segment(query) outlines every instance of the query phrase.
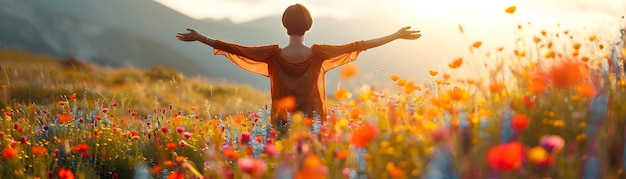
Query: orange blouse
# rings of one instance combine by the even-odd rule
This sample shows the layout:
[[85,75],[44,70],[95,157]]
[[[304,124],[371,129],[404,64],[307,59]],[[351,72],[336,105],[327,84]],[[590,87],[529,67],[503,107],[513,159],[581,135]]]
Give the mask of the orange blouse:
[[308,59],[297,63],[293,63],[285,60],[281,55],[281,49],[278,45],[254,46],[244,46],[217,40],[213,46],[215,55],[223,55],[235,64],[245,70],[264,76],[269,77],[272,103],[271,116],[273,121],[277,119],[285,119],[287,110],[283,109],[279,109],[279,100],[289,96],[295,97],[295,109],[289,112],[301,111],[311,117],[312,112],[316,111],[322,119],[326,116],[325,95],[325,73],[332,69],[355,60],[360,52],[366,50],[364,41],[359,41],[341,45],[329,45],[315,44],[311,46],[312,54]]

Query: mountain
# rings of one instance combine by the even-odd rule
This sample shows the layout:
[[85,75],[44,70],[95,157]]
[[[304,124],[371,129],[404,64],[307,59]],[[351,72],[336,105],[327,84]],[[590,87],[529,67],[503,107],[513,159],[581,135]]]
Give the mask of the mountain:
[[[261,90],[269,90],[269,81],[264,77],[241,70],[223,57],[213,55],[213,49],[200,43],[187,43],[178,41],[175,37],[175,33],[184,31],[185,27],[192,27],[207,35],[226,41],[234,42],[245,45],[256,45],[273,44],[286,45],[288,40],[279,16],[267,17],[239,24],[235,24],[227,20],[217,20],[211,19],[195,20],[153,1],[137,0],[0,0],[0,25],[0,48],[21,49],[37,53],[47,54],[65,58],[71,56],[101,64],[117,66],[131,65],[140,68],[148,68],[155,64],[162,64],[181,71],[187,75],[202,75],[211,79],[251,85]],[[363,52],[356,63],[368,74],[361,75],[361,81],[374,82],[388,81],[388,72],[405,76],[426,77],[426,71],[442,62],[441,57],[433,54],[434,50],[417,50],[417,43],[405,41],[392,43],[376,49]],[[379,37],[393,32],[404,25],[395,18],[382,14],[374,14],[346,21],[341,21],[328,18],[316,18],[312,29],[307,35],[307,44],[321,43],[338,44]],[[328,89],[335,88],[338,81],[336,69],[327,76]],[[417,60],[423,60],[417,65],[409,65],[405,63]],[[423,19],[427,22],[437,23],[436,19]],[[437,45],[443,42],[431,41],[426,43]],[[412,59],[416,57],[433,60]]]
[[61,13],[29,3],[35,3],[30,1],[2,0],[0,10],[0,24],[5,24],[0,27],[0,47],[24,50],[35,53],[46,54],[64,58],[73,57],[104,65],[119,66],[133,66],[147,68],[154,64],[162,64],[177,68],[185,68],[184,64],[193,64],[186,68],[186,72],[199,74],[206,70],[198,65],[188,56],[173,48],[146,35],[129,31],[123,28],[100,23],[69,14]]

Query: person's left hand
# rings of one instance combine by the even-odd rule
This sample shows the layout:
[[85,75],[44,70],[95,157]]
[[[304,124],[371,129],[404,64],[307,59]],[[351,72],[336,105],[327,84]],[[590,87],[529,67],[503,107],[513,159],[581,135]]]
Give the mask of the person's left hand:
[[404,39],[413,40],[417,39],[421,37],[420,30],[410,30],[410,26],[409,26],[399,29],[396,33],[396,37],[401,38],[399,39]]

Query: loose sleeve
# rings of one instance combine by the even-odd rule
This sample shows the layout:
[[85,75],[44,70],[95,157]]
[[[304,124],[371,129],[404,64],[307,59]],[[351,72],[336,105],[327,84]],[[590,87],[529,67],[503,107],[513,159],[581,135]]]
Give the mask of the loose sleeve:
[[236,65],[245,70],[253,73],[268,77],[269,76],[268,69],[268,63],[272,56],[276,54],[278,47],[277,45],[255,46],[244,46],[236,44],[216,40],[214,46],[214,55],[222,55],[231,61]]
[[315,52],[320,58],[324,60],[322,63],[322,67],[325,72],[337,67],[356,60],[360,52],[366,50],[364,41],[358,41],[350,43],[341,45],[317,45],[317,49]]

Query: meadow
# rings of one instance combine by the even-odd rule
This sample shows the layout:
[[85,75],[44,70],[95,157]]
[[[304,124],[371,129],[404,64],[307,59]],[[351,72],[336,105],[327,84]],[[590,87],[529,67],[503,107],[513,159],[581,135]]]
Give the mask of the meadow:
[[[528,33],[528,24],[520,24],[517,29],[531,36],[519,36],[516,48],[485,49],[480,40],[467,45],[473,55],[450,60],[445,69],[426,71],[432,78],[422,82],[414,82],[411,77],[388,76],[395,86],[384,89],[376,89],[366,84],[357,89],[341,88],[333,92],[328,116],[305,116],[300,113],[290,114],[290,136],[279,139],[269,120],[269,95],[241,85],[215,83],[196,77],[187,77],[176,71],[160,65],[146,70],[128,68],[114,69],[85,64],[72,59],[59,59],[12,51],[0,51],[2,115],[0,123],[1,150],[0,173],[11,178],[367,178],[624,178],[626,109],[626,80],[621,62],[626,54],[626,49],[614,45],[615,39],[605,39],[605,34],[572,35],[567,29],[556,28]],[[358,67],[347,66],[338,70],[344,81],[358,75]],[[479,77],[459,76],[461,70],[485,72]],[[511,14],[515,11],[513,7],[504,11]],[[485,60],[493,63],[483,66]]]

